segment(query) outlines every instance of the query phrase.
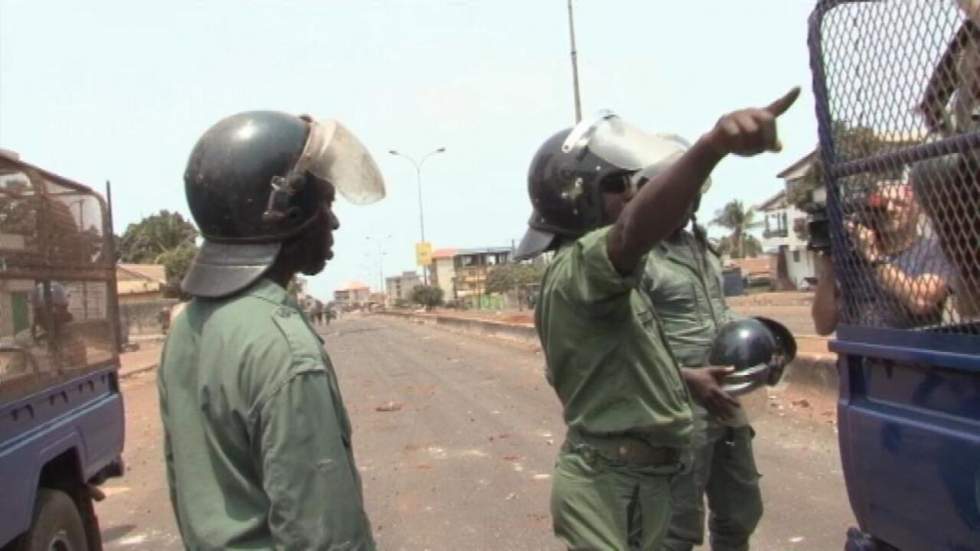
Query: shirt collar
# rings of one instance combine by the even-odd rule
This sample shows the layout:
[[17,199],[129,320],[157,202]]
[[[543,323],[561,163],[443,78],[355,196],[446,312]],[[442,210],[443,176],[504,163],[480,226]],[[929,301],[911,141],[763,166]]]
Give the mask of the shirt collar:
[[297,307],[295,301],[287,294],[286,290],[276,283],[267,278],[263,277],[257,280],[254,284],[241,293],[245,296],[249,296],[261,299],[276,304],[282,304]]

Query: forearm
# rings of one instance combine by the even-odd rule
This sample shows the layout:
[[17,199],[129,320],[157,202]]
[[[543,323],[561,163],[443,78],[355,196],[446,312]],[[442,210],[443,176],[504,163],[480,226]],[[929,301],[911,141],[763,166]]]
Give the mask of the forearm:
[[811,309],[811,316],[814,323],[815,331],[820,335],[827,335],[835,331],[838,321],[838,308],[834,283],[832,279],[826,282],[822,278],[818,283]]
[[838,321],[838,302],[836,282],[830,257],[825,255],[819,255],[817,261],[817,284],[811,309],[811,316],[813,320],[816,332],[820,335],[827,335],[835,331]]
[[620,273],[630,273],[635,268],[641,257],[674,231],[682,222],[705,181],[723,156],[709,141],[708,137],[703,137],[678,160],[647,182],[625,208],[609,233],[609,256],[613,264]]
[[916,315],[926,314],[935,310],[946,295],[946,288],[938,276],[930,275],[911,277],[896,265],[888,263],[875,267],[875,275],[884,290],[901,302],[903,306]]

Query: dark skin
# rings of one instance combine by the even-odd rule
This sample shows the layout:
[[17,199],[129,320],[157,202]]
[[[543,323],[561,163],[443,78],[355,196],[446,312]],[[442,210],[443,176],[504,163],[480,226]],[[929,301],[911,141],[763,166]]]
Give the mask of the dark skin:
[[325,200],[315,219],[307,229],[297,236],[285,242],[275,262],[267,274],[268,278],[285,289],[296,274],[315,275],[324,269],[327,261],[333,258],[333,232],[339,229],[339,221],[332,210],[334,191],[330,184],[323,183],[325,190]]
[[[796,87],[766,107],[744,109],[722,116],[713,129],[704,135],[671,166],[646,181],[635,195],[629,191],[603,194],[607,216],[615,223],[608,234],[608,256],[613,266],[624,276],[634,273],[643,257],[658,243],[669,236],[685,223],[704,183],[721,160],[730,154],[749,157],[768,151],[777,152],[783,149],[777,137],[776,119],[789,109],[799,96],[800,89]],[[694,397],[719,419],[731,418],[739,402],[722,390],[720,382],[734,370],[726,367],[710,367],[698,369],[682,369],[682,374]]]

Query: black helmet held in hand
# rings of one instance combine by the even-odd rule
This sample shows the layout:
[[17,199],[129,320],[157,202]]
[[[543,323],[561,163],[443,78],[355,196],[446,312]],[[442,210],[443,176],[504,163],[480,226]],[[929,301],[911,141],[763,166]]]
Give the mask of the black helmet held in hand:
[[218,122],[204,133],[193,148],[184,175],[186,196],[192,215],[205,241],[182,284],[183,289],[191,295],[212,298],[226,296],[245,288],[262,276],[274,263],[284,241],[296,236],[309,227],[332,202],[336,190],[353,202],[363,204],[375,201],[384,196],[383,180],[372,158],[356,138],[338,122],[271,111],[250,111],[230,116]]
[[583,121],[573,128],[560,131],[546,140],[534,155],[528,173],[528,191],[533,209],[528,229],[514,257],[519,260],[528,259],[554,247],[558,236],[577,238],[592,230],[615,222],[606,218],[602,195],[603,191],[625,191],[627,187],[637,185],[632,176],[642,169],[647,176],[651,167],[672,162],[687,148],[686,143],[674,136],[648,134],[632,126],[613,114],[604,113],[590,121]]
[[768,318],[758,317],[741,319],[727,323],[719,330],[709,354],[708,361],[710,365],[735,367],[736,371],[726,379],[725,390],[733,394],[743,394],[765,384],[774,385],[779,381],[786,365],[795,358],[797,347],[794,337],[784,325]]

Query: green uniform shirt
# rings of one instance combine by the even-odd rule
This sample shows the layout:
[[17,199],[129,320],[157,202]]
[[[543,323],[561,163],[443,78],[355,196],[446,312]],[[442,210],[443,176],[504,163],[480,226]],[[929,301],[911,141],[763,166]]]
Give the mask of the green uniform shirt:
[[637,277],[622,277],[612,265],[607,254],[608,227],[590,233],[562,248],[557,254],[544,275],[540,297],[536,310],[536,325],[546,358],[548,382],[554,387],[563,406],[564,419],[569,428],[595,435],[628,433],[645,439],[653,445],[681,448],[687,445],[692,422],[690,398],[677,366],[659,329],[659,324],[646,296],[638,291]]
[[684,367],[700,367],[706,365],[708,355],[716,335],[721,326],[734,318],[724,299],[720,259],[703,245],[689,232],[683,231],[662,242],[648,255],[642,286],[649,296],[663,323],[663,327],[678,362]]
[[331,363],[314,331],[282,287],[263,279],[242,293],[223,300],[194,300],[175,322],[165,346],[158,378],[161,412],[165,435],[165,456],[172,503],[185,545],[192,550],[243,549],[375,549],[364,508],[361,484],[351,450],[351,428]]
[[[678,361],[683,367],[702,367],[706,365],[711,347],[720,327],[736,318],[724,299],[721,260],[687,231],[681,231],[658,244],[648,256],[642,286],[663,324],[663,330]],[[735,417],[725,423],[736,426],[748,424],[743,410],[738,410]],[[694,411],[699,418],[708,416],[707,411],[697,404]]]

